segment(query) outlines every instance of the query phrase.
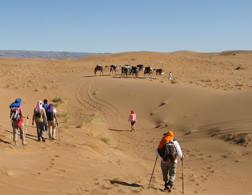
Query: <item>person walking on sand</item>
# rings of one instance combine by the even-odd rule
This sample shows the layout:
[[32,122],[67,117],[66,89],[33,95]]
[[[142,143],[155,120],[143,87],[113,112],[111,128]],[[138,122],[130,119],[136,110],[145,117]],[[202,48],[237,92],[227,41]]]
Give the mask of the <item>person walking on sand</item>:
[[10,117],[12,122],[13,134],[13,139],[15,146],[18,146],[17,142],[18,134],[18,128],[20,131],[20,138],[22,141],[22,145],[26,145],[28,143],[26,142],[25,141],[25,136],[24,127],[23,118],[25,118],[29,119],[29,115],[25,116],[23,113],[23,108],[21,106],[21,99],[18,98],[9,106],[11,110],[10,113]]
[[48,123],[49,135],[49,140],[55,140],[56,138],[56,124],[58,127],[58,121],[56,113],[57,112],[56,109],[53,108],[53,104],[49,104],[49,106],[46,111],[47,119]]
[[47,120],[46,113],[44,108],[42,106],[42,102],[43,101],[39,100],[36,107],[34,109],[32,121],[32,125],[34,125],[34,121],[36,122],[36,126],[37,130],[38,141],[41,141],[41,137],[43,141],[45,141],[44,130],[44,120],[48,121]]
[[[161,158],[161,168],[163,176],[164,186],[164,190],[168,190],[170,192],[174,182],[176,176],[177,158],[177,157],[181,158],[182,161],[184,157],[181,148],[179,144],[174,138],[174,134],[172,131],[168,131],[168,133],[165,133],[159,144],[159,145],[155,152],[156,152],[156,157],[160,156]],[[168,177],[168,173],[169,175],[169,180]]]
[[134,131],[135,131],[135,123],[137,122],[136,115],[134,111],[135,110],[131,110],[131,114],[129,116],[128,122],[131,122],[131,132]]
[[171,81],[172,79],[172,74],[173,73],[169,72],[169,76],[168,80]]
[[[42,106],[45,110],[46,111],[49,106],[48,104],[48,100],[46,99],[44,99],[43,102],[44,104]],[[47,131],[48,128],[46,120],[44,122],[45,131]]]

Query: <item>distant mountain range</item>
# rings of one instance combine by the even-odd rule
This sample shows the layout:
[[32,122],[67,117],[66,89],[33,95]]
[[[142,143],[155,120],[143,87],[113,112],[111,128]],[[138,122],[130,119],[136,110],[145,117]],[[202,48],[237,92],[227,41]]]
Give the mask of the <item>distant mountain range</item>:
[[35,51],[17,50],[0,50],[0,58],[6,57],[19,58],[52,58],[56,59],[65,58],[79,58],[100,54],[103,54],[101,53],[81,52],[64,52],[46,51]]

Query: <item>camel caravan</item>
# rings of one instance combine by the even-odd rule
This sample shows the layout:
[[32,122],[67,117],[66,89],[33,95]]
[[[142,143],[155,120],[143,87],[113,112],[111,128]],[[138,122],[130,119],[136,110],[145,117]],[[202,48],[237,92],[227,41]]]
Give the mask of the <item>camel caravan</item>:
[[98,71],[100,72],[100,75],[103,75],[103,71],[109,67],[110,67],[110,73],[111,75],[115,75],[118,74],[120,69],[121,69],[121,77],[126,77],[130,76],[134,78],[140,77],[139,76],[142,71],[143,73],[145,78],[147,77],[151,79],[153,76],[153,74],[155,74],[157,79],[157,76],[160,76],[161,80],[163,79],[164,71],[163,69],[153,69],[153,68],[149,66],[145,67],[144,66],[143,64],[139,64],[135,66],[127,65],[122,66],[114,64],[109,66],[106,65],[104,69],[101,64],[97,64],[94,70],[94,72],[95,76]]

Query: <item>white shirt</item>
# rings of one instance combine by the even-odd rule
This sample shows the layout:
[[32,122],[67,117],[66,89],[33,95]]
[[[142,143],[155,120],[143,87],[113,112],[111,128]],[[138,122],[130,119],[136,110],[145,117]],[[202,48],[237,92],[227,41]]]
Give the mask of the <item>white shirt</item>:
[[[55,115],[56,111],[57,113],[56,109],[53,109],[53,114]],[[55,117],[54,117],[53,121],[55,122]]]

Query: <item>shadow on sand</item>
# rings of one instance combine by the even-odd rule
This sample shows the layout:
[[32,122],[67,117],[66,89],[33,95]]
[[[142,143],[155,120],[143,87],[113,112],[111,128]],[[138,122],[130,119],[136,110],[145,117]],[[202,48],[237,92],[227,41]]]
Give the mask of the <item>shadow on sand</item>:
[[[25,136],[25,139],[29,139],[32,140],[37,141],[37,135],[28,134],[28,132]],[[7,132],[11,134],[12,134],[14,133],[8,130],[4,130]],[[17,135],[20,136],[20,134]],[[9,143],[11,142],[6,142]],[[0,141],[1,143],[1,139]],[[12,138],[13,140],[13,137]],[[4,143],[5,143],[5,142],[4,141]]]
[[111,131],[121,132],[124,131],[131,132],[131,130],[125,130],[113,129],[108,129]]
[[143,188],[143,186],[135,183],[130,184],[126,182],[113,180],[109,180],[111,184],[117,184],[131,187],[139,187]]
[[[130,187],[140,187],[143,189],[145,188],[141,185],[134,183],[129,184],[129,183],[121,181],[113,180],[109,180],[111,184],[117,184]],[[164,192],[166,192],[162,189],[153,187],[150,187],[146,189],[150,189],[157,190]]]
[[112,76],[110,75],[88,75],[86,76],[82,76],[84,77],[88,77],[86,78],[90,77],[94,77],[105,76]]
[[3,142],[5,144],[10,144],[10,142],[5,141],[1,139],[0,138],[0,142]]

